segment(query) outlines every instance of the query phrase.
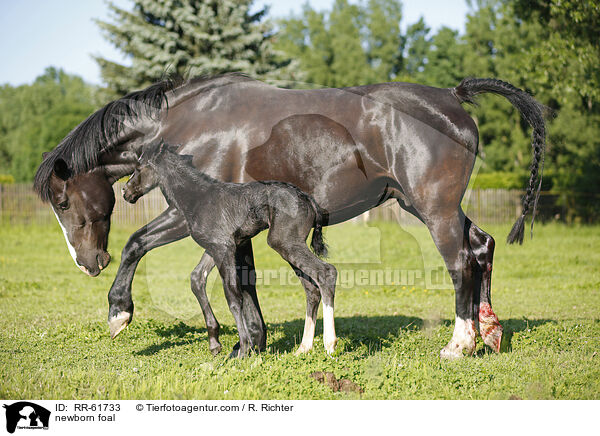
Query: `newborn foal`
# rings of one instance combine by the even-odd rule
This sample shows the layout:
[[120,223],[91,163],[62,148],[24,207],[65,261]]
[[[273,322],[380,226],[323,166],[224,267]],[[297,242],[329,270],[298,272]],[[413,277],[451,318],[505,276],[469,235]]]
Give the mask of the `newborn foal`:
[[[238,356],[244,356],[259,344],[253,344],[242,316],[241,274],[236,270],[236,255],[237,247],[263,230],[269,229],[267,241],[292,267],[304,286],[307,300],[306,318],[302,342],[296,353],[308,352],[312,347],[318,306],[322,297],[324,305],[324,347],[330,353],[334,351],[337,340],[335,332],[333,312],[335,287],[337,272],[334,266],[321,260],[308,249],[306,242],[310,230],[314,227],[311,246],[316,254],[322,256],[326,255],[326,248],[322,236],[323,212],[312,197],[293,185],[278,181],[239,183],[225,183],[214,179],[194,168],[188,160],[172,151],[163,140],[146,148],[140,157],[138,167],[126,185],[123,194],[126,200],[133,203],[142,195],[158,185],[169,205],[178,209],[185,218],[191,236],[214,260],[221,276],[228,304],[237,325],[240,341]],[[200,302],[208,326],[211,317],[218,326],[206,297],[205,288],[194,289],[194,281],[192,277],[192,289]]]

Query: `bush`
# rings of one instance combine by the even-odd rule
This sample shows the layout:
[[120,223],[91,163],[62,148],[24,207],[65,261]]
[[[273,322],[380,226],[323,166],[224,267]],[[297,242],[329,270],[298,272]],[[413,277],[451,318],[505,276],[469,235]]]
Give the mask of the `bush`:
[[0,185],[4,185],[13,184],[14,182],[14,177],[11,175],[0,174]]
[[[488,173],[480,173],[475,176],[472,181],[472,189],[510,189],[525,190],[529,179],[530,173],[510,172],[490,172]],[[554,185],[555,174],[548,172],[543,173],[542,191],[551,191]]]
[[473,189],[517,189],[521,190],[525,188],[528,176],[526,174],[511,172],[492,172],[488,173],[481,173],[477,174],[473,181]]

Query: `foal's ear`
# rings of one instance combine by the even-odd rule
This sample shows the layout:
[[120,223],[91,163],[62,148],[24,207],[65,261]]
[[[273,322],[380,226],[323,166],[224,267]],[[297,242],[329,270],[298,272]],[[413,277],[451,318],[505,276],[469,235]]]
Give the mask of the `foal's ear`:
[[55,161],[53,171],[55,175],[64,181],[68,180],[71,177],[72,173],[68,166],[68,164],[62,159],[60,158]]
[[170,144],[165,141],[161,138],[160,144],[158,149],[158,153],[171,152],[172,150],[172,148]]

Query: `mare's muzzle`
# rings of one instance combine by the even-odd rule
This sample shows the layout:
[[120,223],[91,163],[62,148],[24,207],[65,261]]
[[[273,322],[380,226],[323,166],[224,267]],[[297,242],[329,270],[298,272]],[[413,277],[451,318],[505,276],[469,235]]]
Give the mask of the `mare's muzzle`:
[[92,277],[98,276],[102,270],[106,268],[110,262],[111,258],[110,254],[106,251],[97,251],[89,256],[85,256],[85,258],[78,256],[76,261],[78,266],[83,272]]

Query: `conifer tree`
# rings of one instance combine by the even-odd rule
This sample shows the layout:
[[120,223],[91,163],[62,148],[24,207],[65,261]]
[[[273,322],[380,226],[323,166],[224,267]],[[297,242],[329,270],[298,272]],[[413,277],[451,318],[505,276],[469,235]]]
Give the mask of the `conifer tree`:
[[133,10],[121,9],[111,2],[107,3],[112,13],[113,22],[96,20],[108,40],[124,53],[130,60],[131,65],[123,65],[101,57],[96,57],[103,78],[114,93],[119,95],[132,90],[141,88],[161,79],[167,73],[176,73],[185,76],[193,76],[201,74],[216,74],[231,71],[241,71],[258,78],[278,74],[288,62],[271,47],[271,39],[273,35],[269,22],[264,20],[267,8],[251,13],[252,0],[133,0]]

